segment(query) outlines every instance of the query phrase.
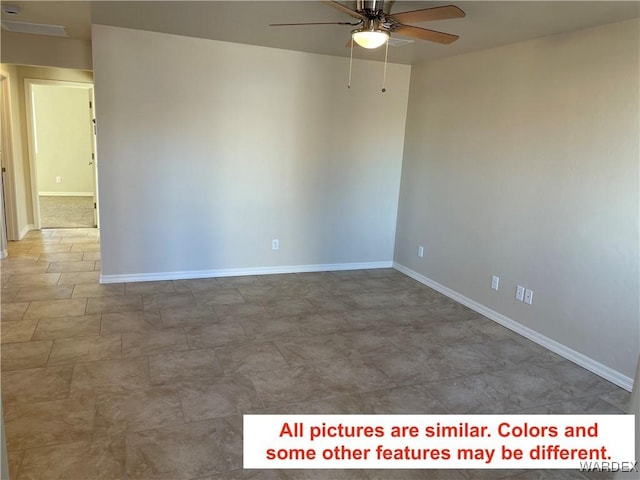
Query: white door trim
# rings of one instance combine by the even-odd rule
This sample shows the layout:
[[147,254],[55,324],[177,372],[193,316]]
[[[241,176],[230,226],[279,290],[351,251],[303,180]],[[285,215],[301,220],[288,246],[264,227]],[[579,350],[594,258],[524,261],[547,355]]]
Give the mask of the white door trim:
[[91,113],[92,123],[91,127],[92,151],[93,170],[94,190],[93,194],[94,204],[94,217],[96,228],[100,228],[99,204],[98,199],[98,190],[99,186],[98,181],[98,166],[97,143],[97,133],[95,95],[93,85],[89,90],[89,95],[91,103]]
[[[77,88],[93,91],[93,83],[87,82],[79,82],[25,78],[24,83],[25,99],[27,123],[28,149],[29,162],[34,224],[36,229],[41,229],[41,225],[39,199],[37,179],[36,144],[35,115],[33,97],[33,87],[38,85],[47,86],[55,86]],[[95,101],[93,105],[95,108]]]

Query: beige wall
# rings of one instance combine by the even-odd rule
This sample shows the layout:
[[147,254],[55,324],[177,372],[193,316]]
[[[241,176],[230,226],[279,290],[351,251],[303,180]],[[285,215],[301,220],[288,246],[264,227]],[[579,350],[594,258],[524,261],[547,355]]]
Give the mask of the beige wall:
[[[394,261],[592,360],[625,382],[632,378],[640,348],[639,295],[639,70],[639,21],[633,20],[562,35],[558,35],[413,66]],[[532,306],[516,301],[514,297],[517,283],[535,291]],[[500,275],[500,291],[490,290],[491,274]],[[416,256],[418,245],[425,245],[424,260]]]
[[34,228],[33,200],[31,185],[31,169],[29,163],[29,145],[27,131],[27,116],[25,94],[25,78],[44,80],[54,80],[87,83],[93,83],[93,75],[90,71],[55,68],[20,66],[5,64],[1,64],[0,68],[9,74],[10,87],[13,147],[13,164],[16,201],[15,208],[15,216],[18,232],[23,235],[30,229]]
[[[390,64],[387,73],[387,94],[380,93],[383,69],[380,62],[354,61],[352,89],[347,89],[349,59],[94,25],[93,31],[102,258],[102,275],[108,281],[210,275],[223,270],[302,268],[313,266],[392,263],[410,67]],[[278,237],[281,249],[273,252],[270,240]]]
[[[92,168],[90,164],[92,149],[91,126],[91,112],[89,107],[90,89],[47,85],[32,85],[35,117],[35,136],[37,140],[36,164],[38,193],[41,195],[45,194],[92,194],[94,181]],[[60,177],[61,182],[57,184],[56,177]]]
[[[25,102],[21,94],[18,66],[2,64],[0,68],[8,78],[9,86],[9,103],[2,108],[9,108],[10,125],[12,148],[12,157],[8,162],[8,180],[11,184],[11,189],[15,198],[13,211],[4,212],[10,222],[15,225],[15,233],[9,240],[18,240],[20,236],[28,231],[29,225],[33,223],[31,207],[31,199],[29,175],[28,154],[23,148],[23,132],[26,136],[26,131],[23,127],[20,104]],[[11,194],[8,188],[6,194]]]
[[91,43],[87,40],[54,37],[2,31],[0,44],[2,60],[5,63],[46,67],[87,70],[92,70]]

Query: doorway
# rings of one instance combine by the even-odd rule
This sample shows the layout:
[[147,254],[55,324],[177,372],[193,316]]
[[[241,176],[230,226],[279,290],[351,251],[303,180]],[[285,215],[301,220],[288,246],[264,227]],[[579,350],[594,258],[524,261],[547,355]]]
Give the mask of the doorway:
[[78,228],[98,226],[97,201],[97,177],[95,143],[93,84],[25,79],[25,95],[27,100],[29,148],[35,224],[36,228]]

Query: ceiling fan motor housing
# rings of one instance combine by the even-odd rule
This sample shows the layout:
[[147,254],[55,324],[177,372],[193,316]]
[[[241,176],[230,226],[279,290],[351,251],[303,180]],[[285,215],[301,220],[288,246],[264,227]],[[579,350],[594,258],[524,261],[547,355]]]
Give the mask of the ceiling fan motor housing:
[[393,1],[375,0],[356,0],[356,11],[360,12],[368,16],[377,16],[383,14],[389,14]]
[[385,31],[383,24],[379,20],[368,18],[362,21],[362,25],[358,28],[353,31],[356,31]]

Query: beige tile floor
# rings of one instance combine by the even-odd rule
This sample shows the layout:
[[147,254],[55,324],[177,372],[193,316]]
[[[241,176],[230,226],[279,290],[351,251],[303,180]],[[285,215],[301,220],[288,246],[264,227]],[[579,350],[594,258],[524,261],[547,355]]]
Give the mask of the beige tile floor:
[[9,244],[10,257],[1,262],[2,288],[2,394],[12,480],[41,479],[164,479],[499,479],[571,479],[608,478],[571,471],[363,471],[242,471],[242,413],[428,414],[465,413],[624,413],[628,393],[392,269],[98,285],[100,259],[96,229],[33,231],[22,241]]

